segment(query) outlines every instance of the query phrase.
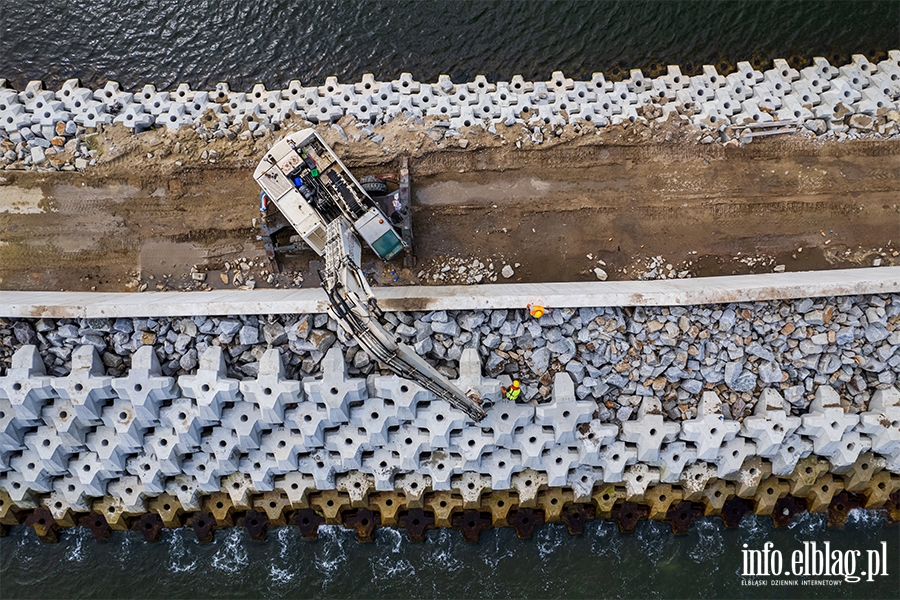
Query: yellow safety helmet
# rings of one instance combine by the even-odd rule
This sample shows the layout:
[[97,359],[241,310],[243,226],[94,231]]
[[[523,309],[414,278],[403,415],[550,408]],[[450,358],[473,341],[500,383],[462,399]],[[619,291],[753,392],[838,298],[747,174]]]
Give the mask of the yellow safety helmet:
[[520,384],[521,383],[517,380],[514,380],[512,384],[512,387],[517,388],[519,388]]

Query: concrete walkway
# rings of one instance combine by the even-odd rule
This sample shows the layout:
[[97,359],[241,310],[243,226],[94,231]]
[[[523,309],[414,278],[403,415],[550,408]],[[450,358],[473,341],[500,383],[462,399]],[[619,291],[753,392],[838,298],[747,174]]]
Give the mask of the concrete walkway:
[[[900,266],[856,269],[716,277],[658,281],[578,282],[532,284],[496,284],[472,286],[387,287],[374,290],[382,309],[390,311],[464,310],[525,308],[529,302],[549,307],[646,306],[690,305],[812,297],[891,293],[900,292]],[[285,290],[127,293],[53,292],[0,292],[0,317],[46,317],[57,318],[221,315],[321,313],[327,310],[327,301],[321,289]]]

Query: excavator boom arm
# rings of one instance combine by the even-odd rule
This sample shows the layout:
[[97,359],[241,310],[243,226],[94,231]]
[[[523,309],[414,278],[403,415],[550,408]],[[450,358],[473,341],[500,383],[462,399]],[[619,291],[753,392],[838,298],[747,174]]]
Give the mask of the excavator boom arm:
[[342,246],[353,246],[352,233],[347,225],[339,219],[328,224],[326,240],[326,273],[320,275],[323,287],[330,303],[329,313],[349,335],[353,336],[368,353],[399,376],[415,381],[477,422],[487,415],[480,406],[421,357],[410,347],[395,340],[375,317],[380,311],[363,273],[351,258],[352,252]]

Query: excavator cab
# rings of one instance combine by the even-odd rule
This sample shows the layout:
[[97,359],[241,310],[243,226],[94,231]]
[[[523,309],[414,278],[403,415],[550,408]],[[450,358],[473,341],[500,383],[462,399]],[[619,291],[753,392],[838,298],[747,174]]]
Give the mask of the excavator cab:
[[379,206],[318,134],[312,128],[290,134],[276,143],[268,152],[255,171],[254,177],[265,193],[269,203],[273,203],[306,243],[320,255],[325,256],[325,231],[329,223],[340,218],[346,219],[356,234],[382,260],[390,260],[406,247],[400,234]]

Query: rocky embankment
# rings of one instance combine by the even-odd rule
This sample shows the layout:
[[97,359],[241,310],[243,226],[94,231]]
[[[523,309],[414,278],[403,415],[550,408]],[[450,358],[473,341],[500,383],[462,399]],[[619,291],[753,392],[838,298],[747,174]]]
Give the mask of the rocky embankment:
[[[738,420],[752,411],[755,398],[763,388],[776,388],[799,413],[807,407],[818,385],[829,385],[840,391],[850,412],[863,411],[874,389],[895,384],[900,370],[900,296],[890,295],[771,301],[709,306],[557,309],[536,320],[520,310],[455,311],[386,313],[387,327],[448,376],[456,379],[463,348],[477,348],[486,376],[506,375],[521,380],[526,400],[548,401],[554,374],[565,370],[575,380],[577,398],[597,400],[601,420],[627,421],[646,396],[658,397],[669,419],[680,420],[695,417],[697,398],[702,391],[716,391],[724,400],[723,413]],[[197,369],[198,356],[211,346],[222,346],[231,378],[257,377],[260,359],[267,348],[280,348],[288,378],[316,376],[324,353],[333,346],[342,347],[351,376],[363,376],[379,372],[376,363],[351,340],[338,333],[336,323],[325,314],[289,315],[173,318],[0,320],[0,375],[8,368],[11,355],[22,344],[37,344],[51,375],[66,376],[72,351],[79,344],[96,347],[110,377],[127,373],[131,354],[143,345],[153,345],[165,375],[187,374]]]
[[[319,523],[341,523],[369,541],[378,526],[402,526],[417,540],[431,527],[455,527],[470,541],[493,526],[511,526],[524,538],[541,522],[563,522],[576,534],[593,518],[614,518],[628,532],[643,518],[667,520],[679,534],[704,513],[735,527],[747,511],[770,515],[782,527],[803,510],[828,512],[828,523],[840,527],[853,507],[883,510],[892,521],[900,515],[900,396],[894,385],[898,362],[897,295],[660,309],[554,311],[538,324],[513,311],[392,314],[396,334],[418,344],[460,388],[480,393],[487,416],[477,424],[410,380],[375,373],[371,361],[355,347],[341,348],[325,314],[290,318],[144,319],[3,322],[4,348],[18,347],[0,383],[0,529],[25,522],[45,541],[55,541],[57,528],[81,524],[103,540],[114,529],[136,529],[154,542],[163,528],[191,527],[199,540],[210,541],[215,527],[243,526],[253,539],[264,539],[269,526],[297,525],[304,537],[315,538]],[[549,402],[512,403],[499,399],[499,387],[512,374],[526,380],[526,397]]]

